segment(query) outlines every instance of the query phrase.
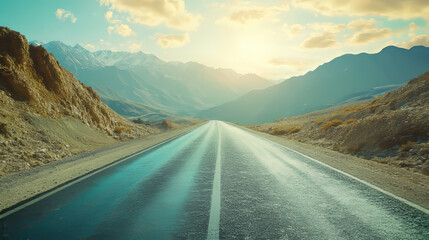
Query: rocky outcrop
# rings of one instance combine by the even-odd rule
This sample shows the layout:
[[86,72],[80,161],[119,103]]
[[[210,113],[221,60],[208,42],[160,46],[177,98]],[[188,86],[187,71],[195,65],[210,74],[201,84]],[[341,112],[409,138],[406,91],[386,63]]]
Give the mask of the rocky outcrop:
[[0,26],[0,176],[10,173],[41,165],[86,151],[122,141],[154,133],[154,129],[141,124],[137,125],[126,120],[101,102],[99,96],[94,90],[80,82],[68,71],[63,68],[54,57],[41,46],[28,45],[26,38],[22,34]]
[[125,125],[129,127],[130,123],[104,105],[95,91],[81,83],[69,72],[63,68],[56,60],[53,55],[48,53],[42,46],[29,46],[25,37],[16,32],[6,28],[0,28],[0,89],[9,94],[14,100],[28,102],[29,106],[29,111],[44,117],[55,118],[63,116],[71,116],[79,119],[88,125],[96,127],[111,134],[115,127]]

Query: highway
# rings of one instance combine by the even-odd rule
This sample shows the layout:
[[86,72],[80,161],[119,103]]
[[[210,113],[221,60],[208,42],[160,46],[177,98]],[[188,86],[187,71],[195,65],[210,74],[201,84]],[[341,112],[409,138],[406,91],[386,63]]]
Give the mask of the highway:
[[235,126],[220,121],[211,121],[195,130],[150,150],[140,153],[104,170],[79,180],[67,187],[40,197],[31,203],[4,214],[0,220],[0,239],[167,239],[429,239],[429,214],[378,190],[361,181],[295,151],[284,147]]

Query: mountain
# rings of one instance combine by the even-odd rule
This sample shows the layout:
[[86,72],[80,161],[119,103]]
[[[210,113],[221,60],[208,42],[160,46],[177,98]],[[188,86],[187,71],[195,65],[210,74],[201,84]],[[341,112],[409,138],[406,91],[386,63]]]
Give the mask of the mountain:
[[375,54],[362,53],[357,55],[347,54],[336,58],[329,62],[324,64],[302,76],[294,77],[286,80],[281,83],[259,91],[253,91],[235,100],[219,106],[200,112],[199,116],[215,119],[225,120],[242,124],[253,124],[270,122],[283,117],[294,116],[329,107],[341,103],[347,96],[368,91],[374,88],[383,86],[404,84],[411,78],[418,76],[429,69],[429,47],[417,46],[408,50],[396,47],[390,46]]
[[43,45],[44,48],[50,53],[55,53],[54,56],[60,63],[64,68],[72,72],[77,77],[80,69],[96,68],[101,67],[104,65],[100,60],[93,56],[93,54],[78,44],[73,47],[67,45],[59,41],[53,41]]
[[105,103],[116,112],[121,115],[128,119],[135,120],[140,119],[144,119],[144,121],[157,122],[161,120],[167,119],[171,120],[175,122],[182,122],[185,118],[163,111],[159,109],[148,106],[140,103],[132,102],[124,100],[115,100],[106,98],[102,98],[102,101]]
[[407,84],[365,103],[361,102],[356,102],[345,105],[330,108],[298,116],[280,119],[275,122],[252,126],[253,129],[311,144],[315,144],[348,154],[356,155],[367,159],[402,167],[429,175],[429,71],[411,80]]
[[165,112],[170,112],[176,114],[186,114],[216,106],[235,99],[248,92],[255,89],[261,89],[271,85],[271,82],[256,75],[248,74],[239,74],[231,70],[211,68],[195,62],[182,63],[176,62],[165,62],[153,55],[140,52],[133,53],[127,52],[113,52],[108,50],[91,52],[79,46],[72,47],[59,42],[51,42],[43,46],[50,52],[54,54],[62,65],[76,75],[79,80],[92,87],[104,98],[113,100],[133,102],[156,108]]
[[71,73],[63,68],[54,57],[41,46],[29,45],[23,35],[4,27],[0,27],[0,156],[2,163],[0,167],[0,175],[40,165],[87,150],[115,143],[117,138],[123,140],[143,136],[155,131],[143,125],[137,125],[128,121],[101,102],[98,94],[91,88],[78,81]]
[[29,44],[30,45],[37,46],[35,47],[40,46],[46,44],[45,42],[33,40],[34,41],[30,41]]

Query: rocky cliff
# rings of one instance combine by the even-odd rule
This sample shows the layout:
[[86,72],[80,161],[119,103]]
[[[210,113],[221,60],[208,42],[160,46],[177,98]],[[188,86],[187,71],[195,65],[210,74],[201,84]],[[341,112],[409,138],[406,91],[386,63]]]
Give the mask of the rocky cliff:
[[[68,71],[63,68],[54,57],[41,46],[29,45],[25,37],[17,32],[4,27],[0,27],[0,170],[0,175],[42,164],[80,152],[113,143],[117,140],[124,140],[150,134],[155,131],[143,125],[137,125],[129,122],[101,102],[99,96],[94,90],[80,82]],[[51,130],[56,128],[56,132]]]

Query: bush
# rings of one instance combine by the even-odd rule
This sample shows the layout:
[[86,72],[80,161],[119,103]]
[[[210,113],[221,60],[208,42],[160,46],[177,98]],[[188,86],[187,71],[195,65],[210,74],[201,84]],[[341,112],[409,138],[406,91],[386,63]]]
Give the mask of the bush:
[[338,126],[342,124],[343,122],[342,120],[336,119],[325,123],[320,129],[325,130],[327,130],[331,128],[332,127]]
[[358,144],[353,145],[355,146],[348,146],[346,147],[346,151],[350,153],[354,153],[359,152],[362,148],[364,144],[362,143],[358,143]]
[[114,133],[118,134],[119,135],[123,133],[124,131],[129,132],[131,132],[131,129],[127,127],[121,126],[116,126],[114,129]]
[[358,120],[354,118],[350,118],[352,119],[348,119],[348,120],[343,123],[345,124],[351,124],[357,122]]
[[121,126],[116,126],[114,129],[114,133],[119,134],[121,134],[123,131],[123,127]]
[[9,130],[8,129],[7,124],[3,123],[0,123],[0,134],[1,134],[7,137],[10,136]]
[[166,129],[171,129],[173,128],[173,124],[171,120],[166,119],[162,121],[161,125]]
[[287,135],[299,132],[301,129],[301,127],[295,127],[282,126],[272,129],[269,133],[269,134],[278,136],[281,135]]

